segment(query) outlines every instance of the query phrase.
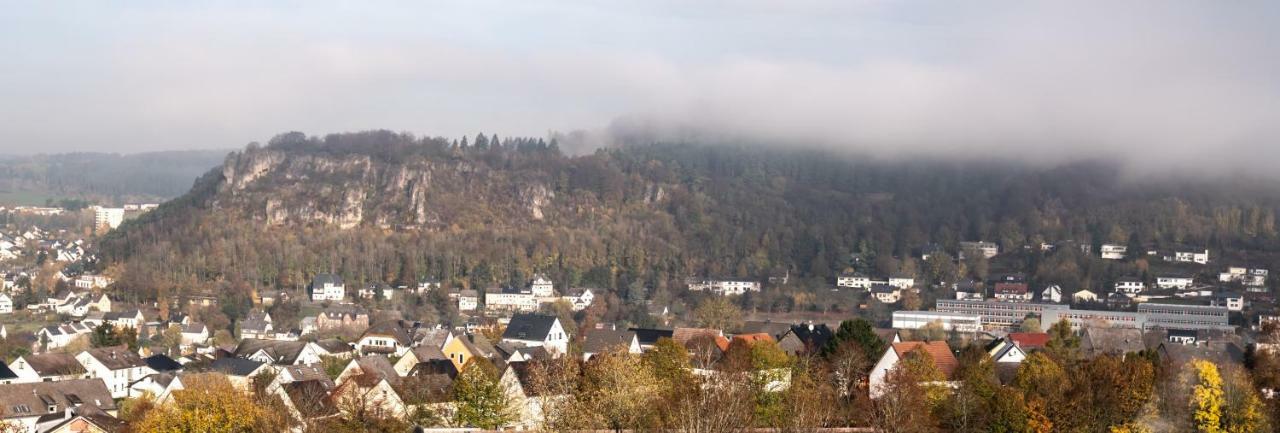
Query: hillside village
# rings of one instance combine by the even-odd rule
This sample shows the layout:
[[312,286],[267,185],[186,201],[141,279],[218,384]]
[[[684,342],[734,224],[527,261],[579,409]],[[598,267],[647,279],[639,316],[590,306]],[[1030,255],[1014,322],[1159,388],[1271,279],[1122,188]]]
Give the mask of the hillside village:
[[[846,374],[832,397],[872,402],[899,397],[905,362],[924,362],[932,378],[910,385],[962,389],[961,375],[977,361],[990,366],[1001,385],[1015,387],[1024,361],[1045,362],[1047,352],[1060,357],[1066,343],[1078,359],[1142,357],[1162,371],[1178,372],[1197,360],[1209,360],[1223,370],[1238,369],[1262,356],[1280,356],[1280,326],[1268,269],[1218,261],[1203,249],[1147,250],[1140,255],[1159,264],[1142,273],[1116,279],[1108,289],[1071,289],[1055,284],[1035,285],[1024,272],[992,273],[988,279],[963,278],[942,286],[927,287],[910,274],[879,275],[858,260],[821,290],[889,308],[887,320],[790,320],[755,311],[748,320],[736,302],[792,283],[788,274],[768,279],[689,277],[686,300],[702,299],[695,309],[650,301],[645,326],[599,321],[602,298],[612,290],[561,285],[545,274],[534,274],[524,285],[464,288],[426,276],[409,286],[378,282],[349,285],[342,275],[316,272],[301,291],[262,292],[239,317],[230,315],[218,296],[187,296],[167,304],[132,302],[116,297],[111,276],[75,271],[94,259],[91,238],[31,228],[0,234],[0,251],[10,263],[38,254],[37,266],[7,272],[0,300],[0,316],[21,317],[0,327],[7,363],[0,366],[0,419],[30,432],[121,431],[133,422],[121,409],[140,400],[163,407],[189,387],[221,383],[285,414],[281,425],[293,431],[326,430],[355,414],[424,427],[466,426],[538,430],[558,420],[546,397],[567,398],[570,386],[546,381],[578,381],[572,376],[547,376],[570,365],[577,374],[616,374],[603,369],[629,358],[651,362],[657,356],[676,356],[680,368],[713,388],[740,374],[758,395],[790,395],[794,374],[804,374],[807,387],[816,373],[796,367],[810,360],[825,360],[838,370],[840,357],[852,349],[860,360]],[[921,247],[919,261],[998,262],[1003,254],[992,242],[963,242],[953,256],[934,244]],[[504,403],[493,416],[474,416],[467,392],[487,380]],[[461,319],[412,317],[407,309],[384,306],[446,302]],[[1046,255],[1065,249],[1093,254],[1087,244],[1070,242],[1026,247]],[[1102,244],[1096,257],[1101,260],[1133,260],[1126,246]],[[50,277],[57,292],[37,293],[31,282]],[[1271,400],[1279,383],[1258,382],[1260,396]],[[101,221],[99,210],[94,225],[108,231],[120,221]],[[868,412],[856,422],[876,422],[876,413]]]

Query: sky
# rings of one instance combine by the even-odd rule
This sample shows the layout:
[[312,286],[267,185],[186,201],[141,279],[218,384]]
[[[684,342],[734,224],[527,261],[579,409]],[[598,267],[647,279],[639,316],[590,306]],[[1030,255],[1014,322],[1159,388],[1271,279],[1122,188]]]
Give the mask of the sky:
[[1047,162],[1085,158],[1117,158],[1150,170],[1251,167],[1268,158],[1280,160],[1280,28],[1280,2],[1160,2],[828,1],[559,1],[270,2],[15,2],[0,2],[0,154],[82,151],[131,152],[180,149],[229,149],[294,129],[313,135],[380,128],[450,138],[482,132],[510,136],[539,136],[580,131],[574,145],[588,147],[630,140],[750,141],[785,146],[812,146],[895,157],[1016,158]]

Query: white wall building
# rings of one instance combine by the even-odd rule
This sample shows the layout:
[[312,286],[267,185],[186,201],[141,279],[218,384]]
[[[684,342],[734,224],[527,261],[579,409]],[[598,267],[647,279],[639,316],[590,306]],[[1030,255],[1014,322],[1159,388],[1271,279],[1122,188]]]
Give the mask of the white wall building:
[[1127,254],[1127,246],[1114,244],[1102,244],[1100,247],[1100,252],[1101,258],[1111,260],[1120,260],[1125,258]]
[[837,287],[854,288],[866,289],[871,287],[872,281],[870,277],[859,275],[846,274],[837,277]]
[[695,280],[688,283],[689,290],[694,291],[708,291],[720,295],[741,295],[749,291],[759,292],[761,288],[760,283],[756,281],[725,279],[708,279],[704,280]]
[[539,274],[534,277],[530,286],[530,290],[535,297],[550,297],[554,296],[553,282],[548,278],[541,274]]
[[892,327],[896,329],[921,329],[931,323],[939,323],[944,331],[975,332],[982,330],[981,316],[956,313],[949,313],[933,311],[894,311],[892,315]]
[[1187,276],[1157,276],[1156,286],[1161,289],[1185,289],[1190,287],[1193,283],[1193,277]]
[[1137,294],[1142,292],[1145,288],[1145,284],[1142,280],[1134,278],[1122,278],[1116,281],[1115,286],[1116,291],[1125,294]]
[[122,346],[116,347],[103,347],[86,350],[76,355],[76,359],[88,373],[90,377],[102,379],[106,384],[113,398],[122,398],[129,397],[130,386],[133,382],[142,378],[147,375],[156,373],[135,353]]
[[311,287],[311,292],[312,302],[333,301],[342,301],[345,297],[345,286],[341,277],[333,274],[317,274],[313,279]]
[[122,223],[124,215],[124,208],[116,208],[94,207],[94,226],[98,228],[115,229]]

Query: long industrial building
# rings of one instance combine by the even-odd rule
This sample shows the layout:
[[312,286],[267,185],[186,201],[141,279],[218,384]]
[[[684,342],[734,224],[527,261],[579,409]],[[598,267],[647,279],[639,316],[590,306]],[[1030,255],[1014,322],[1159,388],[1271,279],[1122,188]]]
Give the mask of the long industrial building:
[[1066,305],[1055,304],[1008,302],[989,300],[951,300],[939,299],[936,305],[937,312],[978,316],[987,329],[1013,329],[1020,325],[1024,319],[1030,315],[1039,316],[1044,330],[1063,319],[1067,320],[1076,329],[1087,327],[1105,327],[1142,329],[1221,330],[1233,331],[1235,327],[1229,324],[1229,313],[1226,307],[1196,305],[1145,303],[1138,304],[1137,312],[1092,310],[1075,310]]

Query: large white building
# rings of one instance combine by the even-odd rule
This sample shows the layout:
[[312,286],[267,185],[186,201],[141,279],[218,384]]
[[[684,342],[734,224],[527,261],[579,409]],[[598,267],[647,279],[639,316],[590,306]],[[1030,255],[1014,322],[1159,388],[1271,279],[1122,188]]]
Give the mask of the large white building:
[[484,296],[485,311],[531,312],[538,310],[538,299],[531,291],[514,288],[495,288],[487,289]]
[[530,288],[533,295],[540,298],[550,297],[554,296],[553,281],[541,274],[537,274],[532,281]]
[[1161,289],[1188,289],[1193,283],[1193,277],[1189,276],[1171,275],[1169,276],[1158,276],[1156,280],[1156,286]]
[[1121,260],[1125,258],[1127,254],[1127,246],[1114,244],[1102,244],[1100,247],[1100,255],[1102,259],[1117,260]]
[[100,228],[115,229],[122,223],[124,215],[124,208],[116,208],[94,207],[94,224],[96,228]]
[[317,274],[313,279],[311,287],[312,302],[331,301],[342,301],[345,297],[345,286],[341,277],[333,274]]
[[845,274],[837,277],[837,287],[854,288],[869,289],[872,284],[872,279],[867,276],[852,274]]
[[920,329],[932,323],[938,323],[944,331],[975,332],[982,330],[981,317],[977,315],[931,311],[894,311],[892,315],[892,327],[896,329]]
[[725,279],[708,279],[704,280],[693,280],[688,283],[689,290],[694,291],[708,291],[720,295],[741,295],[749,291],[759,292],[761,288],[760,283],[756,281]]

